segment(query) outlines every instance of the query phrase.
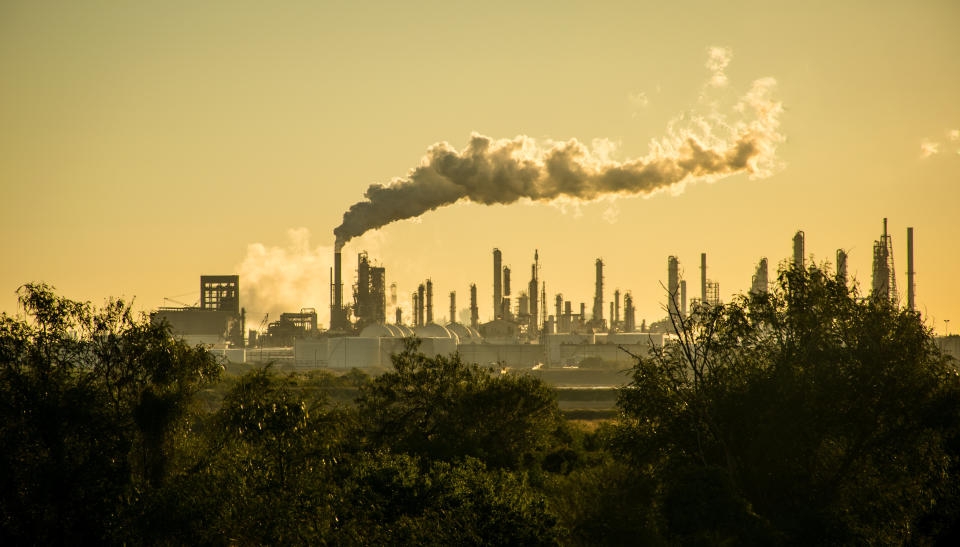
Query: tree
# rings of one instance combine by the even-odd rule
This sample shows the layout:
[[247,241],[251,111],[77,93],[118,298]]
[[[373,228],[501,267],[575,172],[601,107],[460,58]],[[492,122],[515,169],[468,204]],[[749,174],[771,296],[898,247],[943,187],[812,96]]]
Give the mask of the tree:
[[[666,529],[687,542],[751,541],[801,543],[895,543],[918,540],[918,525],[958,479],[946,474],[957,457],[949,448],[960,422],[957,373],[940,354],[918,314],[880,302],[864,299],[821,267],[783,269],[774,292],[741,297],[727,306],[697,308],[691,317],[672,316],[678,341],[653,350],[634,367],[632,383],[620,392],[619,404],[624,416],[617,447],[637,465],[651,465],[664,480],[660,502]],[[706,514],[727,516],[719,521],[690,516]]]
[[51,287],[41,284],[26,284],[17,291],[24,319],[1,315],[0,320],[0,465],[5,469],[0,490],[0,521],[4,542],[21,543],[99,543],[107,540],[121,525],[123,507],[166,478],[169,446],[193,393],[218,377],[220,367],[205,350],[189,347],[173,339],[166,328],[135,317],[128,304],[113,300],[101,309],[57,296]]
[[551,444],[551,436],[563,425],[553,392],[538,379],[527,375],[495,375],[477,366],[464,364],[457,355],[429,357],[417,352],[417,342],[409,341],[404,351],[393,356],[394,371],[383,374],[362,388],[357,403],[364,436],[369,446],[420,456],[432,460],[452,461],[469,456],[479,459],[491,467],[519,469],[537,461]]

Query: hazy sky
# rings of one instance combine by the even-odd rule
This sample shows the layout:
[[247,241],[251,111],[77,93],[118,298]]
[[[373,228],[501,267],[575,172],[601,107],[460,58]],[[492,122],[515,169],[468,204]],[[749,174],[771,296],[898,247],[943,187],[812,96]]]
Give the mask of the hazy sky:
[[[352,280],[359,248],[384,264],[403,301],[428,276],[435,280],[435,306],[446,313],[449,290],[466,306],[469,282],[477,282],[482,320],[491,316],[491,249],[499,246],[512,269],[515,292],[527,282],[534,249],[539,249],[550,303],[556,292],[591,309],[594,258],[605,259],[608,300],[614,287],[634,292],[639,320],[661,318],[667,256],[677,255],[696,296],[700,252],[708,253],[709,277],[719,281],[723,300],[748,289],[755,263],[763,255],[774,265],[789,256],[792,233],[802,228],[815,261],[832,261],[839,246],[849,251],[849,270],[869,287],[871,247],[888,216],[900,287],[906,287],[905,227],[915,227],[918,306],[941,332],[948,318],[954,333],[960,328],[960,133],[960,2],[937,2],[423,2],[58,2],[6,0],[0,7],[0,311],[16,310],[15,288],[28,281],[47,281],[68,297],[102,302],[108,296],[134,297],[143,309],[158,307],[165,296],[189,303],[197,299],[199,274],[241,273],[241,298],[255,325],[264,314],[315,306],[326,325],[333,230],[369,185],[407,176],[433,143],[444,141],[461,151],[475,132],[496,139],[525,135],[541,143],[578,139],[614,163],[649,156],[651,144],[693,127],[700,116],[732,124],[751,117],[733,108],[757,78],[775,78],[781,135],[770,177],[737,174],[670,192],[589,203],[456,204],[387,226],[346,244],[345,276]],[[725,85],[711,85],[710,47],[729,52]]]

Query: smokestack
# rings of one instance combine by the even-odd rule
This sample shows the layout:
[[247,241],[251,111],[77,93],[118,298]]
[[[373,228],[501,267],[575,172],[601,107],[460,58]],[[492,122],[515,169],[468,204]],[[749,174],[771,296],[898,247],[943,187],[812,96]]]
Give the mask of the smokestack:
[[402,316],[402,309],[398,306],[395,311],[395,324],[400,325],[404,324],[403,323]]
[[449,308],[450,316],[450,323],[457,323],[456,316],[456,292],[454,291],[449,292],[450,298],[450,310]]
[[614,326],[620,322],[620,290],[616,289],[614,293],[614,302],[615,306],[614,310],[614,314],[612,315],[613,319]]
[[471,322],[471,326],[475,329],[479,327],[479,318],[477,302],[477,291],[476,284],[470,284],[470,304]]
[[679,267],[677,258],[672,255],[668,257],[668,281],[667,286],[668,312],[671,317],[678,315],[679,285]]
[[396,283],[391,283],[390,288],[390,303],[391,307],[396,307],[397,303],[397,287]]
[[360,252],[358,256],[357,281],[355,292],[355,314],[358,324],[358,328],[362,328],[365,324],[369,322],[370,315],[370,275],[368,257],[367,252]]
[[507,266],[503,266],[503,296],[505,299],[511,296],[511,269]]
[[681,313],[683,317],[687,317],[687,287],[686,280],[680,280],[681,303]]
[[845,285],[847,281],[847,253],[842,249],[838,249],[836,252],[836,261],[837,265],[836,276],[837,280]]
[[425,289],[425,285],[421,283],[418,288],[417,297],[418,304],[417,315],[417,325],[421,326],[425,325],[424,318],[425,296],[426,291]]
[[503,278],[502,267],[502,256],[501,251],[497,248],[493,248],[493,319],[497,319],[501,318],[502,302],[502,282]]
[[433,296],[433,289],[432,282],[429,278],[426,282],[426,311],[427,315],[426,322],[428,324],[433,323],[433,306],[432,302]]
[[627,292],[624,297],[624,332],[634,332],[636,327],[635,324],[635,311],[633,305],[631,292]]
[[706,305],[707,301],[707,268],[706,253],[701,253],[701,303]]
[[565,332],[566,326],[565,319],[563,315],[563,299],[562,294],[558,293],[555,296],[555,309],[556,327],[555,332],[558,333]]
[[341,330],[346,328],[346,316],[343,309],[342,288],[343,290],[341,273],[342,267],[342,256],[339,249],[335,251],[334,262],[334,266],[331,273],[331,305],[330,322],[331,330]]
[[538,250],[535,250],[534,262],[531,268],[531,280],[528,287],[529,303],[530,327],[533,332],[537,331],[539,327],[539,291],[538,273],[539,265]]
[[593,307],[593,315],[592,320],[596,327],[601,328],[603,323],[603,261],[598,257],[595,262],[595,293]]
[[414,327],[419,326],[419,320],[418,322],[419,312],[419,297],[418,292],[413,292],[411,297],[412,307],[412,311],[411,316]]
[[802,269],[804,268],[805,244],[805,233],[801,230],[796,232],[795,236],[793,238],[793,266]]
[[907,231],[907,308],[911,311],[915,311],[915,282],[914,259],[913,228],[908,226]]
[[762,257],[758,263],[755,273],[752,279],[751,294],[767,294],[769,285],[768,276],[768,263],[766,258]]
[[541,324],[545,324],[547,317],[546,308],[547,310],[546,297],[545,282],[541,282],[540,311],[541,309]]

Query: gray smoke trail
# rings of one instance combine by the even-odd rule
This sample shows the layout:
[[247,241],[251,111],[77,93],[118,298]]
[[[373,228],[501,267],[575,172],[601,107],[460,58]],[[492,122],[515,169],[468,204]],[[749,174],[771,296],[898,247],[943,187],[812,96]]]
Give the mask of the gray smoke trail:
[[743,172],[760,177],[768,175],[774,166],[776,145],[784,139],[778,130],[781,105],[770,97],[775,80],[767,78],[756,81],[737,106],[738,111],[752,111],[752,121],[719,125],[726,138],[719,137],[713,129],[723,117],[715,114],[707,121],[701,120],[699,131],[686,130],[672,131],[669,137],[651,144],[649,153],[641,158],[618,162],[608,159],[605,154],[593,152],[577,140],[541,146],[527,136],[497,140],[474,133],[465,148],[459,152],[445,141],[432,145],[421,163],[404,178],[395,179],[387,184],[371,184],[365,192],[365,199],[351,206],[334,232],[337,250],[352,238],[395,221],[417,217],[428,211],[463,201],[485,204],[509,204],[523,199],[545,202],[566,198],[587,201],[609,196],[644,195],[697,180],[712,180]]

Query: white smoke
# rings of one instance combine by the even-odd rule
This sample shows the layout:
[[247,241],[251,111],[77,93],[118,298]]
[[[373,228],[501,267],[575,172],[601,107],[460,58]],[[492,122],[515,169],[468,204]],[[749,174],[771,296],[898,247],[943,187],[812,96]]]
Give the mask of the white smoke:
[[[415,218],[431,210],[463,201],[485,204],[508,204],[523,200],[541,202],[573,201],[580,202],[624,196],[646,195],[665,190],[681,191],[688,181],[712,181],[743,172],[753,177],[769,176],[778,166],[775,155],[777,145],[784,140],[779,130],[782,105],[772,97],[775,79],[764,78],[756,81],[735,107],[739,117],[733,121],[716,112],[671,123],[666,137],[651,142],[646,156],[624,161],[612,160],[612,142],[601,140],[589,147],[577,140],[539,143],[523,134],[512,139],[495,139],[474,133],[465,147],[459,151],[445,141],[432,145],[419,165],[403,177],[384,184],[371,184],[365,192],[365,199],[352,205],[344,215],[342,224],[334,230],[338,248],[353,238],[397,220]],[[726,85],[725,69],[732,57],[726,48],[711,48],[707,65],[711,72],[710,82],[714,85]]]
[[[308,307],[316,308],[319,318],[326,318],[329,305],[329,271],[333,264],[333,248],[328,246],[310,247],[310,231],[306,227],[287,230],[288,243],[284,246],[269,246],[259,243],[249,244],[244,259],[237,268],[241,278],[244,306],[249,310],[258,314],[269,313],[272,320],[279,318],[280,312],[295,312]],[[252,316],[248,321],[248,325],[255,326]]]
[[[942,143],[938,141],[926,138],[921,141],[920,147],[921,151],[920,154],[923,159],[929,158],[940,153]],[[945,133],[948,143],[955,143],[960,141],[960,129],[947,129]],[[960,155],[960,149],[958,149],[956,154]],[[947,144],[948,147],[952,145]]]
[[921,152],[921,158],[928,158],[939,153],[940,143],[924,139],[920,144]]
[[713,73],[708,83],[714,87],[723,87],[728,83],[728,79],[725,73],[726,68],[732,59],[732,52],[729,48],[721,47],[710,47],[708,50],[708,60],[705,66]]

